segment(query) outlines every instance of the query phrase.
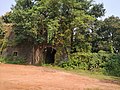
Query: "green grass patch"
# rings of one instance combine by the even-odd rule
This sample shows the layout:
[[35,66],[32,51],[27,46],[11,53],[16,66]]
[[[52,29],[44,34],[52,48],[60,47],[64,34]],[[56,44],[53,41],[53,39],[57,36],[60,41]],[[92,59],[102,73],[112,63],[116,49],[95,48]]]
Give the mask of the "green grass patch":
[[[63,71],[69,73],[75,74],[88,77],[98,79],[104,82],[112,83],[119,84],[120,86],[120,77],[113,76],[109,76],[102,74],[104,73],[98,72],[92,72],[87,70],[73,69],[62,68],[55,65],[51,65],[47,64],[48,65],[44,64],[43,67],[45,67],[57,70]],[[96,90],[100,90],[98,89],[93,89]],[[89,89],[88,88],[88,90],[89,90]],[[90,90],[91,90],[91,89],[90,88]]]

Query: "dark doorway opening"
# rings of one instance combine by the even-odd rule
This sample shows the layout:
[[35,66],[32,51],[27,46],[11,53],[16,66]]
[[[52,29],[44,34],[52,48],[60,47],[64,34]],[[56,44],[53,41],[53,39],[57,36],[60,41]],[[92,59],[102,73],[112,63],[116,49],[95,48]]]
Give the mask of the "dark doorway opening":
[[52,64],[56,61],[55,60],[56,49],[55,49],[51,47],[45,47],[44,52],[44,56],[45,64]]
[[13,52],[13,56],[18,56],[18,52]]

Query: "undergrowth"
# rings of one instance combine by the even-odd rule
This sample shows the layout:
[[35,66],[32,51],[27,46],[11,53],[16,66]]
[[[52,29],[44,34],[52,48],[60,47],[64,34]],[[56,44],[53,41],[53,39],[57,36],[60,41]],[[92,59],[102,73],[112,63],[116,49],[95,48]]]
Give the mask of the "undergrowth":
[[70,56],[70,60],[67,61],[63,61],[59,63],[59,67],[66,69],[77,70],[83,70],[87,71],[86,70],[91,72],[94,73],[92,72],[97,72],[107,75],[117,76],[120,77],[120,55],[116,54],[111,54],[101,51],[102,52],[94,53],[75,53]]
[[22,58],[18,57],[14,57],[10,56],[11,57],[0,57],[0,61],[1,63],[14,64],[26,64],[26,60]]

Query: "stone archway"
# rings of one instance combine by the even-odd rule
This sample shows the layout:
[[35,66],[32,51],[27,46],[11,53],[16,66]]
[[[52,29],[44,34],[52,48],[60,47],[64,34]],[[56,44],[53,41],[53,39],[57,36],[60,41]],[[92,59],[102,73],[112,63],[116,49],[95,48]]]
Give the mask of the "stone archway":
[[52,64],[56,61],[55,60],[56,49],[55,49],[52,47],[45,47],[44,50],[43,54],[44,52],[44,56],[45,64]]

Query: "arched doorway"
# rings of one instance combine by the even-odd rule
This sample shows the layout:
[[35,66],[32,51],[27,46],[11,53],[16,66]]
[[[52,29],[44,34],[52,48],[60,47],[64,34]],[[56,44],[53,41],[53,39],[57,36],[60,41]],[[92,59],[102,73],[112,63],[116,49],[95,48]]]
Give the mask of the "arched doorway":
[[55,60],[56,49],[55,49],[52,47],[45,47],[44,50],[44,56],[45,64],[52,64],[56,61]]

